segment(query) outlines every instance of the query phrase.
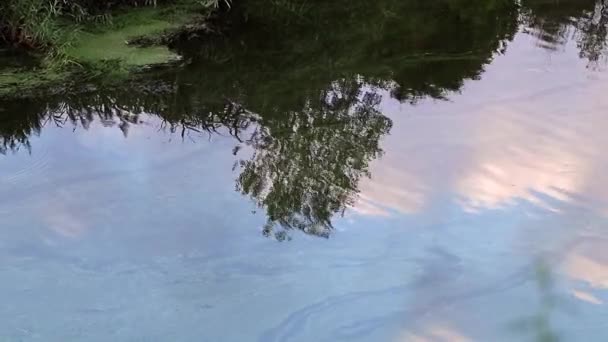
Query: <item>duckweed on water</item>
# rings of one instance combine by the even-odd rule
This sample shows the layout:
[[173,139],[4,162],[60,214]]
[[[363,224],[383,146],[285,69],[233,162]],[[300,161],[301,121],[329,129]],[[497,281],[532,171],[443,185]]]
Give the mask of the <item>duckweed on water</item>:
[[19,96],[36,91],[52,92],[65,88],[68,81],[76,76],[87,78],[95,78],[104,82],[120,82],[133,71],[149,65],[163,64],[179,60],[179,55],[163,44],[148,44],[141,46],[132,42],[144,38],[148,42],[163,41],[162,37],[168,36],[187,24],[202,19],[200,15],[181,12],[174,9],[141,8],[114,15],[111,23],[93,24],[86,26],[74,26],[63,28],[70,33],[69,41],[55,51],[57,55],[43,56],[33,65],[15,66],[0,68],[0,96]]
[[187,23],[195,20],[196,15],[177,16],[173,15],[163,16],[157,9],[142,9],[116,16],[110,26],[94,27],[82,30],[76,34],[72,44],[64,51],[67,57],[79,63],[96,63],[101,61],[118,60],[125,66],[138,66],[163,63],[178,59],[178,55],[170,50],[167,46],[162,45],[141,47],[130,43],[134,38],[160,36],[176,30]]

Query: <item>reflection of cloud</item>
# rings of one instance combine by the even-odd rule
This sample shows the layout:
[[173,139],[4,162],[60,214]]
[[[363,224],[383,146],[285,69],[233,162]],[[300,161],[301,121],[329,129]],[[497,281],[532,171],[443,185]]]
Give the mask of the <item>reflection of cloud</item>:
[[582,301],[584,301],[592,304],[601,305],[603,304],[603,301],[592,294],[588,292],[577,290],[573,290],[572,292],[573,296]]
[[564,266],[564,272],[573,279],[583,281],[596,288],[608,289],[608,263],[602,262],[595,260],[588,256],[576,252],[567,256]]
[[[362,180],[360,186],[362,197],[356,205],[367,205],[362,214],[385,215],[393,211],[405,214],[419,213],[423,208],[433,206],[435,199],[443,199],[448,195],[469,212],[508,207],[521,202],[552,211],[562,211],[564,203],[578,199],[608,213],[608,176],[600,171],[608,167],[608,160],[602,149],[608,142],[608,136],[604,133],[608,125],[606,87],[608,79],[594,72],[591,78],[583,63],[575,67],[576,73],[572,72],[572,60],[566,55],[556,56],[549,67],[543,57],[530,54],[528,38],[524,37],[519,49],[511,50],[512,59],[501,61],[501,67],[485,73],[486,81],[467,85],[472,89],[452,98],[453,102],[421,102],[412,107],[388,99],[390,95],[384,96],[381,110],[393,120],[391,134],[384,137],[381,145],[385,154],[371,165],[372,180]],[[524,69],[534,69],[541,66],[541,74],[514,72]]]
[[[416,179],[398,168],[389,166],[383,167],[378,167],[372,171],[373,179],[369,180],[367,179],[363,180],[360,186],[362,193],[353,209],[360,214],[378,216],[388,216],[388,209],[407,214],[418,212],[422,206],[424,201],[424,191],[416,183]],[[391,163],[391,160],[387,160],[386,163]]]
[[[450,117],[438,115],[423,115],[406,118],[394,117],[393,133],[384,140],[383,147],[386,153],[371,169],[372,179],[361,182],[362,199],[358,202],[381,209],[383,214],[389,209],[408,214],[419,212],[423,206],[428,205],[434,194],[453,194],[463,209],[472,212],[509,206],[522,200],[541,208],[556,211],[561,209],[555,204],[572,200],[572,195],[595,191],[589,183],[596,164],[602,160],[598,153],[596,138],[608,122],[604,120],[582,120],[576,115],[559,112],[560,103],[552,107],[551,102],[556,94],[549,93],[525,104],[518,103],[482,106],[468,106],[452,108],[445,104],[438,110],[451,110],[458,114]],[[594,111],[583,107],[576,111]],[[376,215],[378,211],[365,210]],[[538,108],[545,108],[539,114]]]
[[577,163],[576,159],[565,153],[560,156],[545,152],[515,150],[509,155],[501,156],[497,153],[493,156],[481,155],[477,158],[488,160],[480,160],[479,165],[475,168],[457,185],[459,193],[463,196],[462,206],[467,210],[474,211],[484,208],[496,208],[510,204],[517,200],[524,200],[546,209],[557,210],[540,198],[538,194],[549,198],[564,201],[569,199],[565,194],[574,192],[580,188],[582,184],[584,173],[570,172],[563,166]]
[[606,294],[608,287],[608,241],[604,239],[590,236],[590,237],[581,238],[572,249],[568,249],[561,265],[561,273],[573,280],[571,295],[581,301],[596,305],[603,305],[605,301],[601,298]]
[[352,210],[359,214],[369,216],[382,216],[384,217],[389,216],[389,212],[367,195],[361,195],[358,199],[356,204],[352,208]]
[[39,216],[45,227],[51,231],[61,236],[68,238],[75,238],[80,236],[88,230],[87,220],[83,215],[83,208],[79,198],[68,190],[62,189],[63,190],[49,191],[42,192],[43,196],[35,201],[34,207],[36,212],[36,216]]
[[[560,255],[559,272],[566,279],[570,279],[565,283],[569,286],[571,295],[575,298],[583,302],[595,305],[603,305],[608,288],[608,240],[595,232],[597,228],[603,231],[605,227],[604,225],[591,225],[583,229],[573,229],[576,233],[575,238],[570,240],[568,244],[558,249],[562,255]],[[594,233],[590,233],[590,228]]]
[[397,342],[468,342],[473,340],[460,333],[452,328],[442,325],[434,325],[427,328],[420,332],[407,332],[398,338]]
[[571,129],[569,124],[557,118],[540,119],[530,113],[513,111],[503,108],[486,108],[488,115],[483,116],[474,132],[484,143],[474,146],[471,164],[465,177],[459,180],[456,185],[457,191],[463,198],[463,207],[472,211],[484,208],[495,208],[510,204],[517,200],[524,200],[546,209],[556,210],[540,197],[546,197],[563,201],[569,198],[564,194],[577,192],[583,186],[589,165],[579,155],[578,146],[572,142],[581,142],[581,136]]
[[71,214],[69,210],[62,206],[54,206],[51,212],[43,216],[43,220],[49,229],[62,236],[71,238],[78,237],[86,231],[86,225],[82,220]]

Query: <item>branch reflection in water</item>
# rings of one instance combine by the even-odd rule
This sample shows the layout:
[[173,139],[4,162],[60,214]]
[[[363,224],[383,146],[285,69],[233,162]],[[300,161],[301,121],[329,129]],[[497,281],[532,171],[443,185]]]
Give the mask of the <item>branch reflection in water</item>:
[[[381,0],[371,7],[365,1],[340,1],[333,5],[305,7],[296,15],[273,8],[255,6],[256,0],[250,0],[233,9],[233,28],[223,36],[186,37],[174,45],[184,56],[184,65],[161,67],[143,71],[121,86],[92,83],[52,95],[2,100],[0,132],[0,152],[5,154],[31,152],[30,138],[50,125],[88,129],[92,121],[97,120],[106,126],[116,126],[127,136],[132,125],[140,124],[142,115],[157,115],[163,122],[160,128],[185,138],[227,130],[235,140],[235,155],[245,146],[252,154],[241,158],[235,166],[241,172],[236,181],[237,190],[253,199],[268,214],[263,233],[283,240],[289,238],[288,231],[294,229],[317,236],[328,237],[332,230],[332,218],[356,202],[361,178],[370,177],[369,163],[382,155],[381,139],[390,132],[392,121],[380,111],[383,95],[413,106],[423,98],[442,100],[460,90],[466,80],[479,80],[488,62],[506,49],[521,23],[528,30],[536,30],[539,39],[554,43],[550,37],[564,37],[569,29],[577,32],[581,57],[596,63],[605,51],[605,11],[602,3],[590,1],[573,3],[572,13],[554,13],[539,1],[525,1],[519,6],[511,1],[495,0],[482,7],[466,1],[444,0],[431,3],[419,0]],[[348,17],[335,15],[345,7],[354,15]],[[271,20],[265,11],[277,11]]]

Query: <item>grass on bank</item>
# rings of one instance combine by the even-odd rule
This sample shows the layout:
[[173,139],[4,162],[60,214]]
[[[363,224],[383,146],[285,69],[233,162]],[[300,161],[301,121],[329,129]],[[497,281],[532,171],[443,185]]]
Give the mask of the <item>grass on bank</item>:
[[170,7],[177,10],[182,15],[202,9],[211,8],[217,8],[224,4],[230,6],[230,0],[1,0],[0,5],[0,39],[11,45],[19,47],[39,50],[50,49],[59,45],[65,37],[65,22],[75,24],[108,23],[113,21],[113,12],[119,10],[129,10],[147,7],[155,8]]

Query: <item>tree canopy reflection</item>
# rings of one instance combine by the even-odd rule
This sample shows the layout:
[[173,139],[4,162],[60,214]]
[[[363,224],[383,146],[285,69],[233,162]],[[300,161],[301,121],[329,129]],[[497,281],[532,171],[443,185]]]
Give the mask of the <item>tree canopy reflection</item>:
[[531,32],[542,42],[541,46],[550,49],[555,49],[571,40],[575,41],[578,48],[580,57],[588,60],[591,66],[597,65],[600,60],[606,56],[608,33],[608,0],[568,0],[560,1],[557,5],[554,1],[540,0],[526,0],[522,2],[524,22],[532,31]]
[[[95,119],[107,126],[116,126],[127,136],[131,126],[138,124],[142,113],[159,116],[166,130],[184,135],[190,132],[214,132],[221,128],[229,131],[238,146],[247,145],[253,152],[247,155],[237,152],[239,175],[236,180],[237,190],[250,197],[266,211],[268,220],[263,233],[281,240],[293,229],[317,236],[329,237],[334,216],[343,212],[357,197],[360,178],[369,176],[368,164],[381,155],[381,138],[390,132],[391,122],[380,110],[381,96],[389,96],[401,102],[414,103],[423,98],[442,99],[459,90],[466,79],[478,79],[495,54],[503,51],[517,28],[517,9],[512,2],[501,0],[486,1],[484,7],[467,0],[441,0],[430,2],[419,0],[350,1],[318,2],[297,11],[279,6],[264,8],[260,14],[250,9],[255,0],[234,8],[237,17],[227,35],[188,37],[174,46],[183,53],[187,62],[182,67],[169,67],[146,71],[120,86],[96,85],[91,91],[69,91],[56,95],[33,98],[2,100],[0,130],[0,152],[30,149],[29,138],[49,125],[68,125],[87,129]],[[263,11],[274,11],[273,18]]]
[[[354,80],[336,81],[330,89],[321,94],[319,101],[309,104],[299,112],[287,113],[287,117],[259,127],[252,135],[249,142],[255,151],[252,158],[241,162],[241,173],[238,180],[238,187],[243,193],[251,196],[267,211],[268,222],[264,230],[265,235],[273,234],[276,225],[285,228],[296,228],[310,234],[328,236],[331,229],[331,217],[338,212],[343,212],[347,205],[352,204],[361,177],[369,175],[367,165],[381,153],[379,140],[391,128],[391,121],[376,109],[381,97],[372,91],[361,90],[360,82]],[[281,240],[286,236],[284,230],[274,235]]]

